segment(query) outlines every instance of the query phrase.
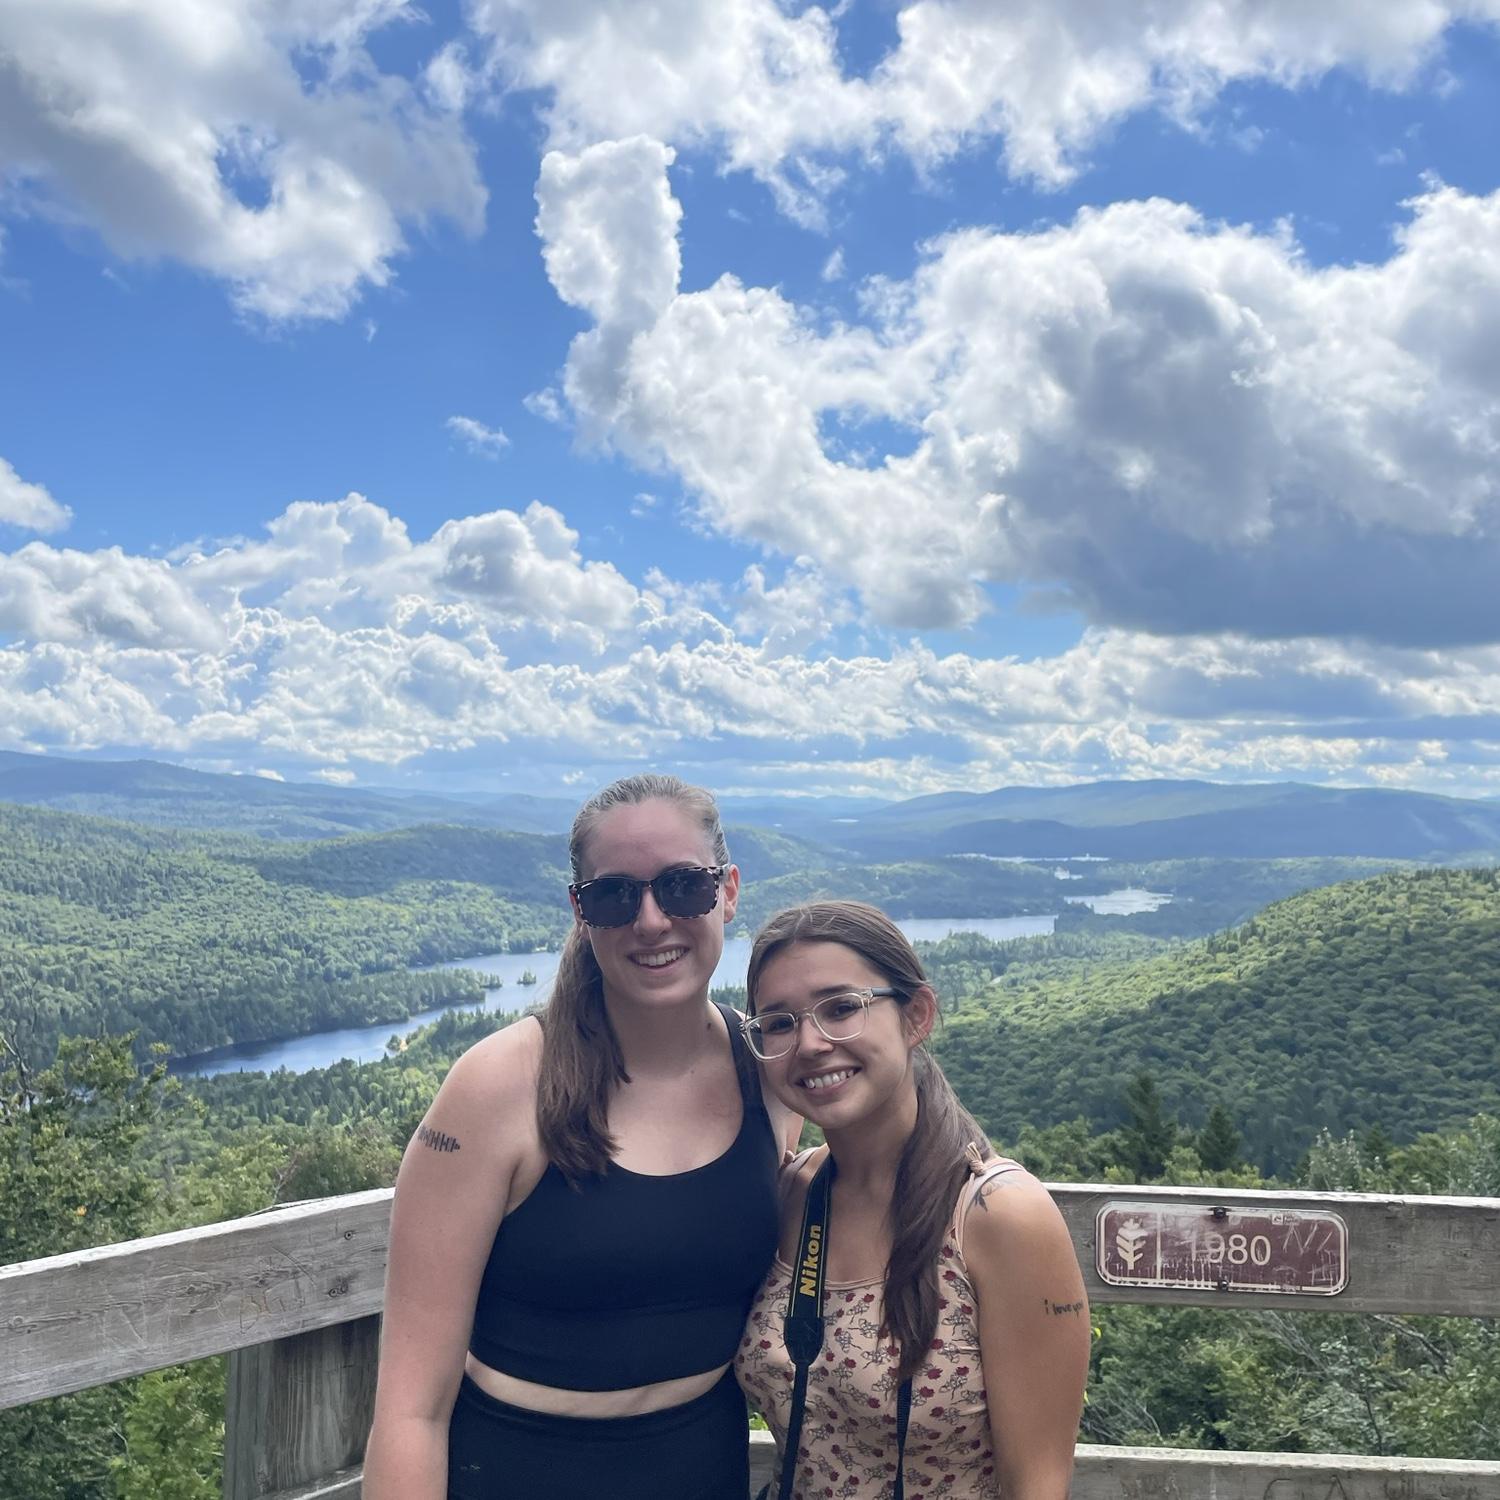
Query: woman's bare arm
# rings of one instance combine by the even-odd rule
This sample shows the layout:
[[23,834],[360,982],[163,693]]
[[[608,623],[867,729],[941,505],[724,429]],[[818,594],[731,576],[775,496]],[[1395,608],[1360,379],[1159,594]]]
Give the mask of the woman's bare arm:
[[1091,1330],[1088,1304],[1075,1252],[1063,1218],[1046,1190],[1029,1173],[1013,1172],[988,1180],[981,1187],[963,1225],[963,1253],[978,1299],[980,1345],[997,1468],[1005,1500],[1066,1500],[1089,1361]]
[[462,1375],[480,1278],[518,1170],[539,1152],[535,1122],[535,1081],[541,1041],[540,1027],[524,1020],[480,1042],[456,1062],[405,1152],[395,1191],[374,1421],[366,1453],[363,1486],[364,1500],[443,1500],[447,1493],[447,1428]]

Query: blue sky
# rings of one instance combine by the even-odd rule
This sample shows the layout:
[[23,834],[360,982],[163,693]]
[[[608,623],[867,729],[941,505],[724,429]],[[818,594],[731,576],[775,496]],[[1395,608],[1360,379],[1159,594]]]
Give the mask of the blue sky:
[[724,789],[880,793],[1113,776],[1274,777],[1500,794],[1500,516],[1493,462],[1500,433],[1500,5],[1491,0],[1325,7],[1173,0],[1130,9],[1036,0],[1000,8],[942,0],[819,7],[725,0],[709,24],[696,4],[220,0],[39,0],[0,12],[0,116],[12,123],[0,148],[0,748],[155,756],[201,766],[347,783],[556,791],[647,763],[679,767]]

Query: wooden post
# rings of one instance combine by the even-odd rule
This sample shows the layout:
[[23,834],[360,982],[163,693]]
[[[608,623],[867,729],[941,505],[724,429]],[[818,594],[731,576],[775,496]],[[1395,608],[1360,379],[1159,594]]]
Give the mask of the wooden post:
[[372,1316],[245,1348],[229,1355],[226,1401],[224,1500],[253,1500],[300,1488],[360,1462],[372,1416],[380,1319]]

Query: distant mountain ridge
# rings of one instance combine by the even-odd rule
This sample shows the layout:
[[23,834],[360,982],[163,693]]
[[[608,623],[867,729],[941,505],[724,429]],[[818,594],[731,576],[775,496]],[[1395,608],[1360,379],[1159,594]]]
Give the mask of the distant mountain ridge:
[[[0,801],[93,815],[158,826],[245,833],[260,837],[302,840],[391,831],[426,824],[450,824],[534,834],[567,834],[582,797],[548,797],[524,793],[426,793],[387,787],[357,788],[201,771],[151,759],[93,760],[0,751]],[[886,806],[879,798],[839,796],[770,798],[725,796],[719,800],[725,821],[795,834],[798,825],[829,820]]]
[[245,833],[267,838],[318,839],[359,832],[385,832],[425,824],[456,824],[516,832],[551,834],[566,831],[575,808],[570,801],[519,795],[470,800],[430,794],[370,790],[285,781],[267,777],[203,772],[155,760],[90,761],[0,751],[0,800],[161,826]]
[[[1055,787],[1006,787],[977,792],[953,791],[888,803],[860,796],[724,796],[725,821],[803,842],[815,863],[895,862],[957,854],[1062,860],[1087,855],[1126,861],[1203,858],[1290,858],[1336,856],[1434,860],[1500,856],[1500,802],[1395,790],[1331,788],[1293,782],[1226,784],[1192,780],[1114,781]],[[0,799],[160,826],[231,831],[289,840],[384,832],[426,824],[448,824],[535,834],[565,834],[578,804],[571,798],[512,793],[435,794],[321,785],[203,772],[152,760],[100,761],[0,752]]]
[[1433,860],[1500,854],[1500,810],[1493,803],[1394,790],[1325,788],[1298,783],[1235,785],[1194,782],[1095,782],[1067,788],[1004,788],[982,793],[950,793],[898,803],[846,823],[804,830],[804,837],[824,837],[866,857],[888,860],[966,853],[1015,858],[1075,858],[1086,856],[1135,861],[1193,858],[1293,858],[1334,855]]

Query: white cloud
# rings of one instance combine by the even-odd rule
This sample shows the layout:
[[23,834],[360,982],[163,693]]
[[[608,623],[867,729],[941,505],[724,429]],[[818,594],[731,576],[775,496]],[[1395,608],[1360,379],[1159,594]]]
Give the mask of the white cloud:
[[555,425],[560,425],[566,420],[565,413],[557,391],[549,387],[523,396],[522,405],[529,413]]
[[999,138],[1009,172],[1052,186],[1068,181],[1103,134],[1129,114],[1149,107],[1190,122],[1229,84],[1259,80],[1294,88],[1342,67],[1382,87],[1407,87],[1435,57],[1446,29],[1456,23],[1500,20],[1496,0],[1362,0],[1310,6],[1280,0],[1148,0],[1128,7],[1089,0],[913,0],[896,13],[897,45],[864,77],[845,76],[839,61],[838,11],[810,4],[793,14],[776,0],[670,0],[644,8],[627,0],[601,0],[586,7],[547,0],[475,0],[472,23],[493,42],[492,69],[511,87],[545,90],[552,144],[571,152],[598,140],[642,134],[681,145],[713,145],[732,168],[750,170],[768,184],[788,211],[811,222],[820,218],[820,200],[839,179],[838,158],[853,151],[876,155],[894,145],[927,167],[969,146]]
[[550,151],[543,159],[536,192],[538,211],[536,223],[548,276],[562,300],[588,312],[600,323],[629,329],[650,325],[676,294],[681,262],[676,233],[682,212],[665,178],[676,153],[654,139],[638,137],[595,144],[573,157]]
[[166,559],[146,559],[113,548],[85,554],[33,542],[11,554],[0,553],[0,630],[32,641],[82,645],[96,641],[157,650],[220,653],[231,638],[243,649],[283,620],[317,621],[338,634],[388,628],[411,634],[504,641],[508,652],[597,655],[613,635],[656,610],[610,563],[582,558],[577,535],[554,509],[534,502],[522,513],[503,510],[449,521],[429,540],[414,543],[402,521],[357,494],[335,503],[298,502],[267,524],[265,536],[185,549]]
[[423,91],[376,66],[364,44],[382,27],[421,20],[408,0],[140,0],[52,0],[40,5],[8,4],[0,14],[0,118],[5,119],[0,175],[21,206],[96,228],[116,253],[129,259],[173,258],[225,281],[241,309],[269,319],[342,316],[367,287],[385,285],[405,244],[405,226],[445,215],[472,232],[481,224],[485,197],[473,149],[453,108],[452,67],[436,62]]
[[730,0],[711,6],[680,0],[644,7],[614,0],[588,6],[543,4],[541,0],[475,0],[470,22],[495,43],[493,67],[512,86],[552,91],[548,115],[553,143],[571,153],[600,140],[642,136],[693,144],[721,138],[732,166],[752,170],[775,187],[785,207],[796,213],[817,214],[815,194],[793,160],[799,151],[856,147],[869,129],[869,110],[838,77],[833,27],[816,5],[793,17],[771,0]]
[[256,538],[165,561],[110,551],[65,553],[36,542],[0,557],[0,630],[21,638],[0,649],[0,739],[22,748],[150,750],[342,783],[378,767],[497,755],[539,780],[584,744],[599,761],[714,759],[725,779],[912,793],[951,786],[1103,776],[1309,777],[1470,790],[1500,785],[1500,646],[1448,651],[1096,630],[1057,655],[1025,661],[901,646],[883,655],[811,655],[849,615],[848,601],[806,560],[775,579],[757,564],[728,601],[717,587],[650,576],[640,590],[608,565],[583,559],[575,532],[547,506],[454,520],[427,541],[413,542],[401,521],[357,495],[332,505],[293,505]]
[[563,386],[574,408],[591,418],[585,431],[595,437],[614,406],[619,369],[633,335],[659,318],[676,294],[681,263],[676,231],[682,212],[667,183],[667,170],[676,154],[653,139],[639,137],[597,144],[572,157],[553,150],[544,157],[536,191],[537,225],[548,275],[562,300],[593,315],[598,326],[573,339]]
[[605,633],[623,630],[632,621],[637,591],[610,562],[583,562],[577,550],[578,535],[554,509],[533,501],[522,514],[502,511],[445,523],[422,552],[442,561],[436,579],[456,595],[475,601],[504,618],[520,623],[545,622],[582,627]]
[[470,451],[482,457],[496,459],[511,443],[503,430],[489,427],[477,420],[466,416],[456,415],[448,418],[445,424],[449,431],[462,439]]
[[118,547],[94,553],[56,549],[35,541],[12,554],[0,554],[0,630],[38,641],[72,644],[103,638],[137,647],[212,651],[223,647],[225,627],[214,611],[192,592],[179,573],[167,562],[126,555]]
[[33,531],[50,532],[64,528],[71,519],[71,510],[56,501],[43,486],[24,481],[10,463],[0,457],[0,524]]
[[748,567],[741,580],[735,629],[742,636],[761,639],[763,651],[771,655],[801,654],[824,643],[835,629],[852,621],[855,612],[843,591],[831,586],[809,559],[799,558],[787,569],[779,585],[768,585],[765,569],[757,563]]
[[[1491,580],[1500,573],[1500,365],[1500,194],[1476,198],[1436,184],[1413,203],[1391,258],[1380,266],[1310,268],[1290,235],[1207,223],[1187,207],[1155,200],[1081,211],[1071,224],[1027,233],[963,230],[931,245],[911,281],[866,284],[867,326],[825,326],[779,293],[724,277],[705,291],[671,297],[648,327],[599,296],[600,326],[575,340],[565,386],[583,423],[645,463],[675,470],[710,528],[788,556],[807,555],[833,580],[856,587],[875,620],[915,628],[964,624],[985,608],[985,582],[1017,582],[1048,591],[1096,621],[1162,632],[1234,631],[1270,636],[1357,634],[1419,644],[1500,639]],[[553,155],[553,211],[542,226],[549,266],[569,265],[612,224],[633,221],[618,195],[603,213],[593,190],[574,199]],[[619,189],[645,199],[635,218],[638,260],[671,265],[676,216],[661,209],[665,164],[652,184],[641,175]],[[828,422],[872,432],[870,444],[834,442]]]
[[842,279],[845,273],[845,259],[842,247],[836,247],[824,263],[820,275],[825,282],[832,282]]

